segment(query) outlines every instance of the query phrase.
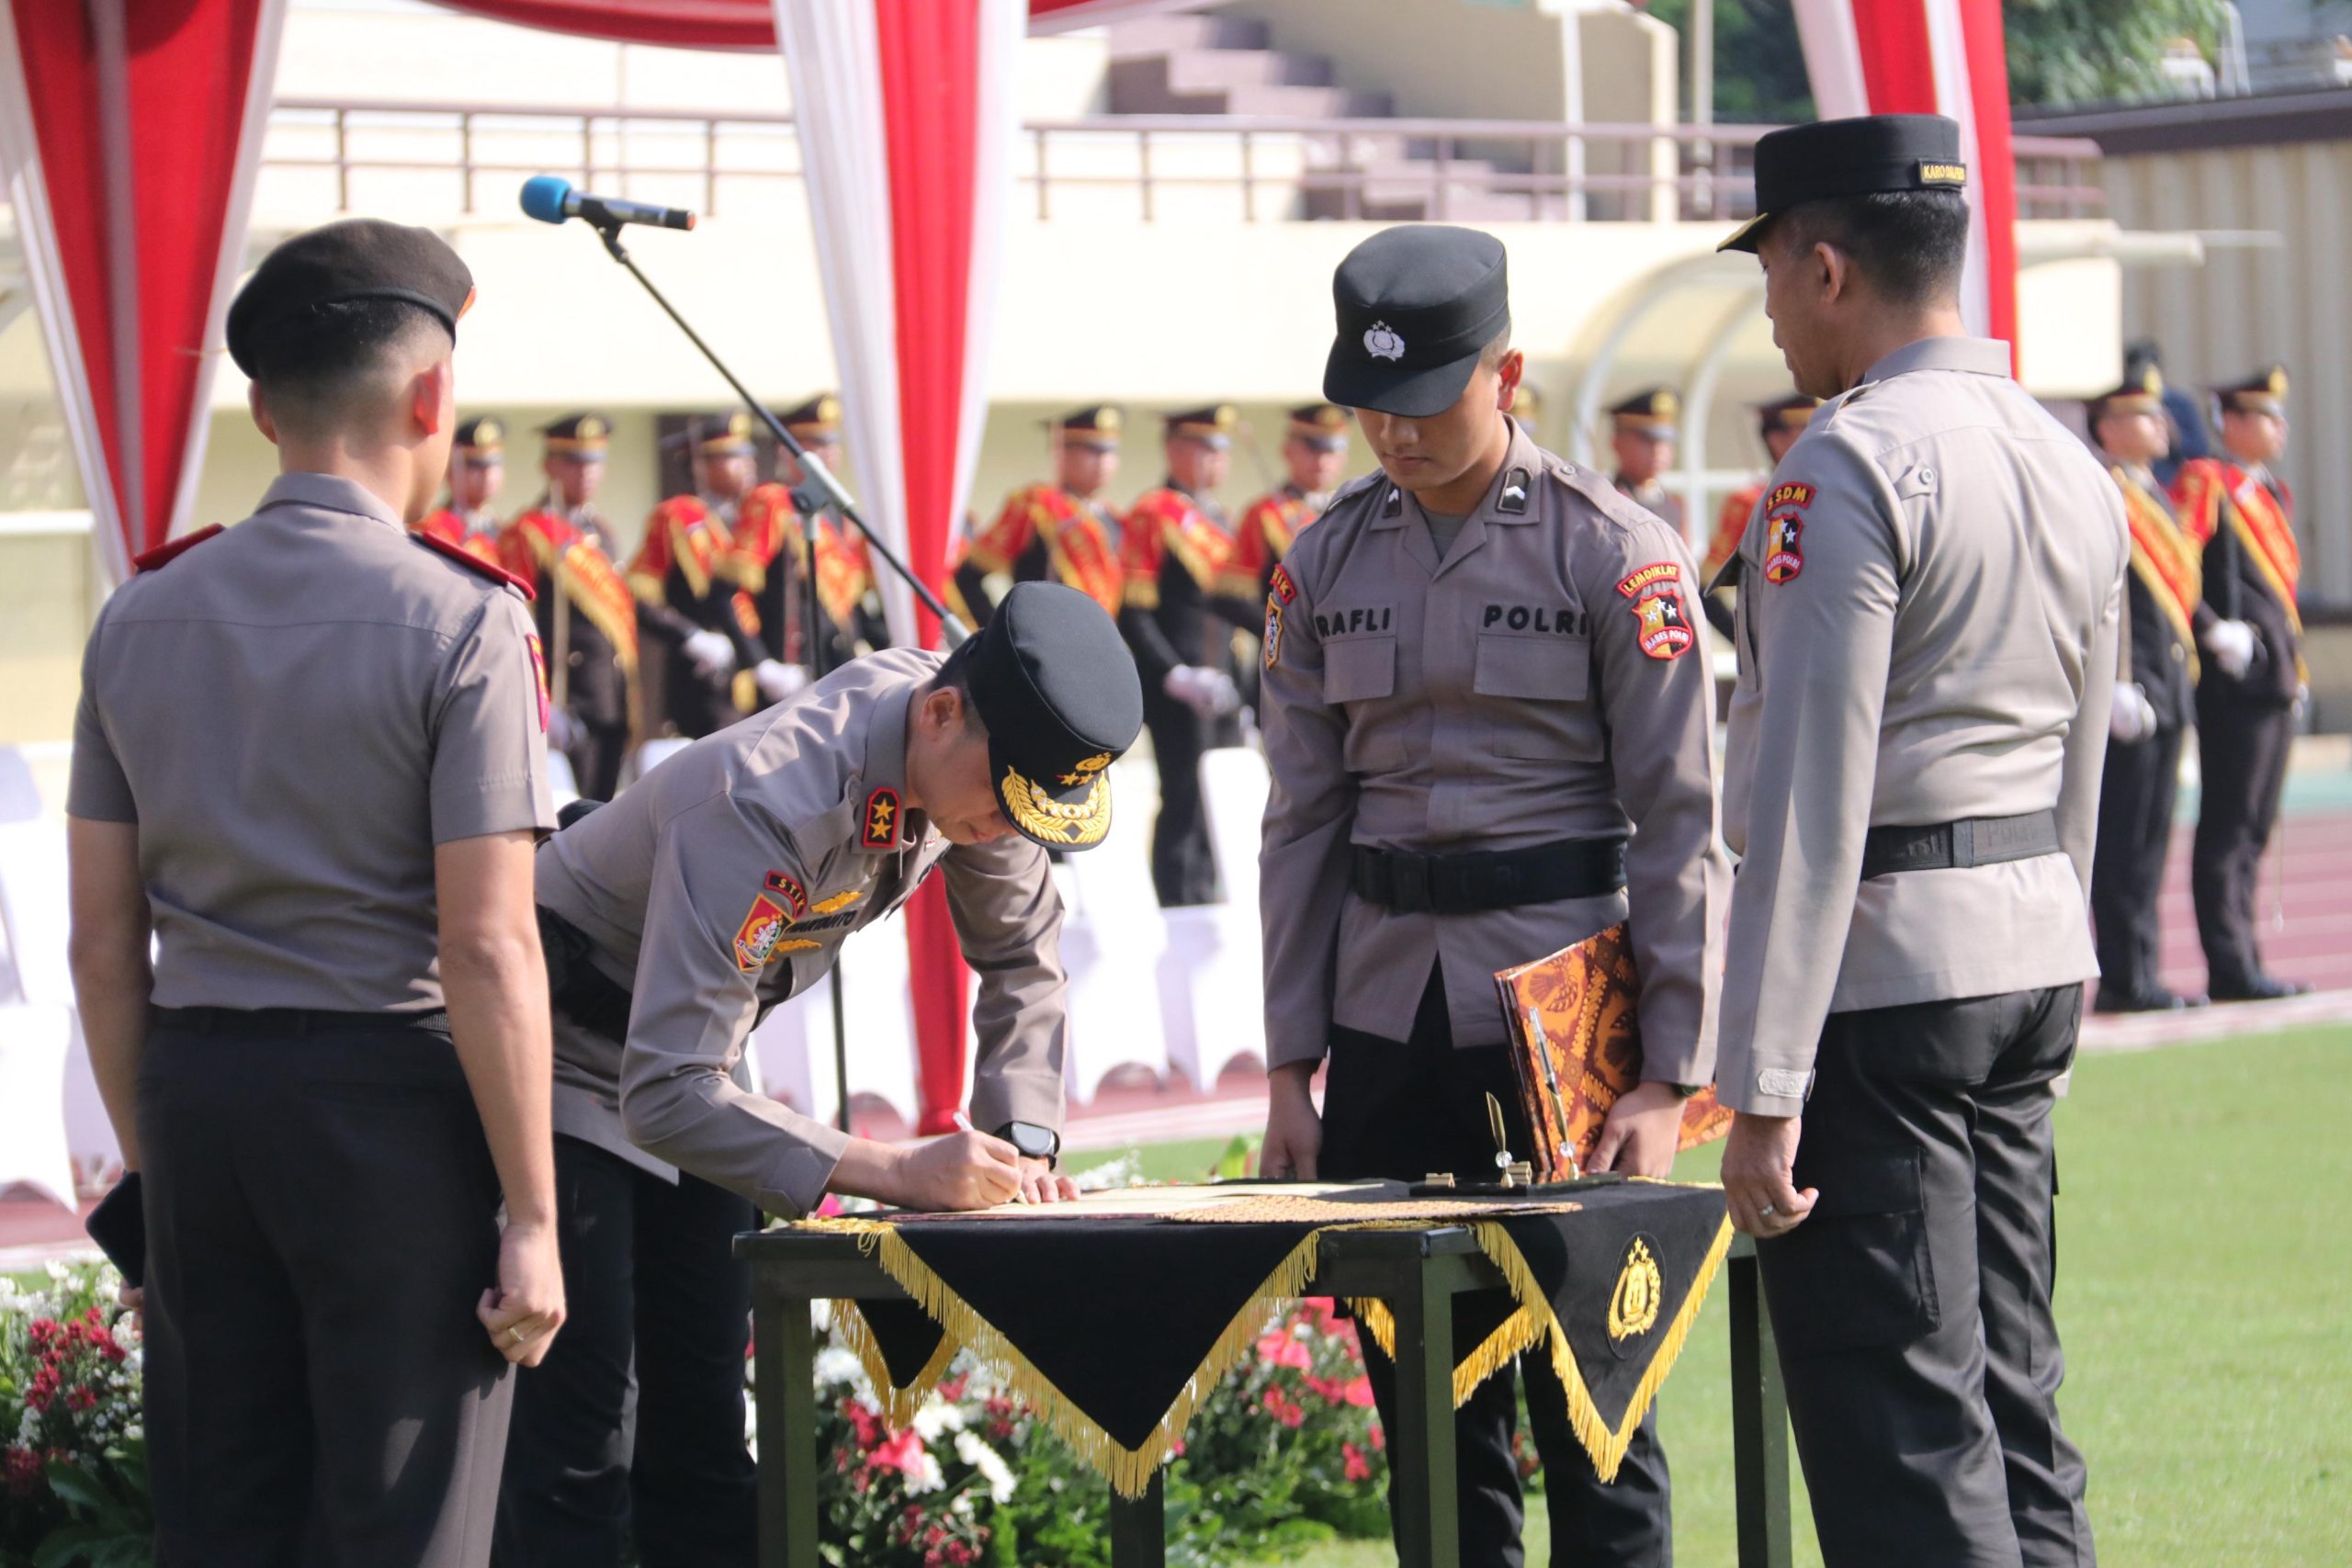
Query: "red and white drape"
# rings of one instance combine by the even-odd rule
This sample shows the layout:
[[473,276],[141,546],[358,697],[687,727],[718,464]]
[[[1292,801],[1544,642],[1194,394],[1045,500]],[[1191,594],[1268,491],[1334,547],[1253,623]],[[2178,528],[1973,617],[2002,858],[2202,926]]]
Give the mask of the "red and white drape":
[[1998,0],[1795,0],[1795,13],[1817,110],[1823,119],[1882,113],[1938,113],[1958,120],[1973,216],[1962,297],[1963,316],[1973,333],[2016,344],[2016,185],[2003,29]]
[[282,0],[0,0],[0,160],[66,426],[96,525],[98,557],[112,581],[128,576],[130,558],[185,530],[209,428],[209,395],[228,298],[243,267],[247,212],[273,82]]

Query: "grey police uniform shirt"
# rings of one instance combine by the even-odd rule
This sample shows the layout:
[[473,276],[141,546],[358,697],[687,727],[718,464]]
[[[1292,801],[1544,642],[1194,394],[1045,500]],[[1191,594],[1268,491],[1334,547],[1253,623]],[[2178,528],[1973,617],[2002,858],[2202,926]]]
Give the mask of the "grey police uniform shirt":
[[[1268,1066],[1318,1059],[1331,1026],[1402,1039],[1436,961],[1458,1047],[1507,1041],[1494,973],[1546,955],[1627,919],[1638,969],[1645,1079],[1705,1083],[1713,1061],[1713,1008],[1726,870],[1718,831],[1711,733],[1713,696],[1696,608],[1695,570],[1682,540],[1662,521],[1620,496],[1603,475],[1554,457],[1516,427],[1503,468],[1441,562],[1419,505],[1379,474],[1349,489],[1295,542],[1268,599],[1263,675],[1265,746],[1272,777],[1261,855]],[[1630,833],[1626,892],[1467,914],[1399,913],[1364,901],[1351,890],[1351,845],[1429,852],[1498,851]]]
[[818,1204],[849,1138],[836,1129],[742,1088],[737,1071],[750,1034],[767,1009],[810,986],[831,967],[845,937],[894,913],[938,867],[965,957],[978,976],[971,1119],[985,1131],[1016,1120],[1058,1129],[1062,1120],[1066,977],[1057,954],[1062,910],[1043,849],[1013,834],[981,845],[950,845],[919,812],[906,812],[906,721],[913,699],[944,661],[940,654],[906,649],[858,658],[794,699],[694,743],[540,849],[537,899],[589,937],[597,970],[634,996],[625,1045],[556,1015],[555,1128],[663,1177],[682,1168],[783,1214],[802,1214]]
[[[1947,336],[1906,345],[1872,367],[1857,389],[1825,405],[1775,471],[1738,552],[1737,679],[1729,721],[1724,811],[1727,838],[1741,859],[1734,890],[1722,1010],[1720,1076],[1724,1101],[1743,1111],[1799,1115],[1826,1014],[2056,987],[2097,975],[2086,906],[2129,545],[2120,494],[2094,455],[2012,380],[2006,344]],[[2062,852],[2001,863],[1860,877],[1867,829],[2048,812],[2056,813]]]
[[554,827],[542,728],[545,711],[528,604],[512,583],[442,554],[409,533],[387,504],[347,479],[301,472],[278,478],[253,516],[125,583],[104,606],[86,647],[66,810],[80,818],[133,823],[158,944],[153,1001],[161,1006],[417,1013],[441,1009],[434,847],[455,840]]

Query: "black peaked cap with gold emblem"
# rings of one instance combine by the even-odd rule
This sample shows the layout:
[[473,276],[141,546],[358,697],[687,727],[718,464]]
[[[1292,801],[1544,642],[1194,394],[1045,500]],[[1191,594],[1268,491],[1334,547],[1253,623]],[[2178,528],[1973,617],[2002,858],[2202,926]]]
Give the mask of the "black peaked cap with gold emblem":
[[753,441],[754,421],[749,413],[739,411],[723,416],[716,416],[701,422],[696,444],[701,454],[707,457],[752,456],[755,450]]
[[1338,451],[1347,447],[1350,417],[1346,410],[1330,402],[1314,402],[1288,410],[1288,435],[1318,451]]
[[1716,249],[1753,252],[1772,218],[1806,201],[1907,190],[1965,190],[1968,171],[1961,160],[1959,126],[1953,119],[1939,115],[1896,114],[1835,119],[1785,128],[1765,134],[1754,146],[1754,165],[1757,214],[1719,244]]
[[2274,364],[2257,370],[2241,382],[2210,389],[2224,412],[2267,413],[2283,416],[2290,388],[2289,375],[2283,366]]
[[1819,408],[1822,400],[1801,394],[1792,395],[1752,405],[1758,420],[1759,431],[1765,434],[1776,430],[1802,431],[1806,428],[1814,412]]
[[1640,390],[1607,410],[1617,429],[1645,435],[1656,440],[1672,440],[1677,436],[1681,407],[1678,394],[1669,388],[1655,387]]
[[2162,414],[2164,385],[2161,372],[2153,362],[2143,361],[2128,366],[2124,378],[2118,387],[2086,400],[2086,411],[2092,422],[2109,414],[2134,413]]
[[844,411],[839,398],[832,392],[821,392],[791,408],[778,413],[777,420],[797,438],[805,444],[812,440],[831,443],[840,442]]
[[224,337],[232,360],[249,378],[256,374],[255,352],[278,333],[300,331],[306,321],[323,321],[327,307],[373,299],[398,300],[417,307],[437,319],[455,340],[458,322],[474,299],[474,282],[469,267],[446,241],[430,230],[370,219],[352,219],[315,228],[285,240],[267,254],[237,294],[227,314]]
[[1080,851],[1102,842],[1111,822],[1110,765],[1134,743],[1143,723],[1141,684],[1132,655],[1111,616],[1090,596],[1060,584],[1036,581],[1015,584],[983,627],[950,657],[949,668],[961,661],[975,708],[988,733],[992,786],[1009,823],[1024,837],[1050,848]]
[[1070,411],[1046,422],[1049,430],[1063,443],[1102,451],[1116,450],[1120,445],[1125,415],[1118,405],[1106,403],[1087,406]]
[[487,466],[503,462],[504,431],[503,422],[492,416],[480,416],[458,423],[454,433],[453,448],[461,460],[478,466]]
[[1336,269],[1333,281],[1336,333],[1324,376],[1323,395],[1335,403],[1410,418],[1428,418],[1450,409],[1464,394],[1484,347],[1509,328],[1507,254],[1500,241],[1482,231],[1446,225],[1407,224],[1382,231],[1353,248]]
[[545,446],[549,454],[590,460],[603,460],[606,455],[611,428],[609,421],[596,413],[576,413],[558,420],[540,428]]
[[1229,448],[1233,434],[1239,424],[1238,410],[1228,404],[1212,404],[1198,408],[1169,412],[1163,416],[1166,438],[1195,440],[1219,451]]

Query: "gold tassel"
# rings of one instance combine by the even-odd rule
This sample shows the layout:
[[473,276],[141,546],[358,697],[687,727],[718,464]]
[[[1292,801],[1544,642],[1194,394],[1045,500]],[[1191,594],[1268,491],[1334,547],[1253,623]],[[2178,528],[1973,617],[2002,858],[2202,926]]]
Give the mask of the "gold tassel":
[[1390,1309],[1385,1301],[1372,1297],[1348,1298],[1348,1305],[1356,1316],[1359,1327],[1393,1360],[1395,1353],[1395,1322]]
[[852,1301],[836,1302],[835,1333],[842,1347],[857,1357],[875,1393],[876,1402],[886,1422],[895,1429],[906,1429],[947,1370],[961,1348],[954,1337],[944,1333],[932,1358],[910,1383],[902,1387],[893,1384],[888,1364],[858,1303]]
[[1139,1498],[1188,1426],[1201,1400],[1252,1349],[1265,1321],[1264,1300],[1301,1297],[1314,1270],[1320,1232],[1308,1233],[1251,1294],[1248,1303],[1232,1319],[1146,1441],[1135,1450],[1122,1446],[1057,1388],[1026,1357],[947,1286],[887,1223],[847,1219],[823,1222],[821,1228],[857,1236],[859,1247],[953,1338],[969,1348],[982,1363],[1000,1371],[1008,1385],[1091,1468],[1106,1476],[1120,1495]]
[[1726,1216],[1682,1303],[1643,1376],[1618,1427],[1612,1432],[1592,1401],[1564,1332],[1555,1319],[1549,1323],[1553,1367],[1568,1396],[1571,1425],[1604,1484],[1614,1481],[1632,1437],[1680,1353],[1713,1280],[1729,1251],[1733,1237],[1732,1223]]

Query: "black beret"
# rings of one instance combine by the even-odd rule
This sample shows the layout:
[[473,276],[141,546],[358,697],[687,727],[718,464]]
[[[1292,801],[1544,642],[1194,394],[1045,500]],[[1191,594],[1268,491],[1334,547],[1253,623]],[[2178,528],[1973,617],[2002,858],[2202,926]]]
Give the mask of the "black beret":
[[1033,581],[1014,585],[984,626],[950,658],[963,664],[973,704],[989,736],[991,781],[1006,819],[1023,836],[1053,849],[1085,850],[1102,842],[1111,822],[1110,765],[1133,744],[1143,724],[1141,684],[1132,655],[1112,617],[1089,595],[1057,583]]
[[1958,122],[1939,115],[1903,114],[1826,120],[1774,130],[1757,141],[1754,156],[1757,214],[1716,248],[1754,252],[1765,225],[1777,214],[1810,200],[1917,189],[1964,190],[1968,173],[1961,161]]
[[234,362],[249,377],[255,373],[252,355],[259,333],[301,323],[304,314],[323,306],[366,299],[398,299],[423,309],[443,323],[455,340],[458,322],[474,299],[473,276],[456,252],[434,231],[371,219],[352,219],[314,229],[284,241],[266,256],[236,296],[226,317],[226,343]]

